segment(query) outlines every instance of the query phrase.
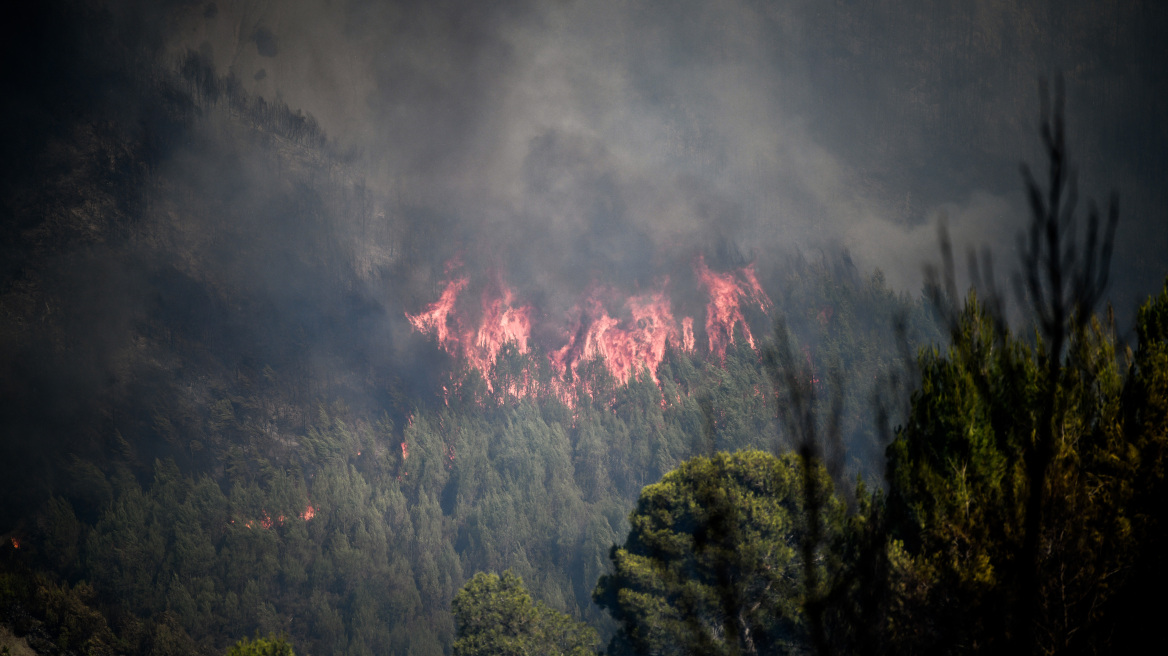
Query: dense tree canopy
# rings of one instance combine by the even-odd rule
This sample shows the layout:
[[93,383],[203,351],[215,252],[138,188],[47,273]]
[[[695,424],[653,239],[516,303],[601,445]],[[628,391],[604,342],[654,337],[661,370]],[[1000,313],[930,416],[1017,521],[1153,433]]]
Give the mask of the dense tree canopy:
[[453,644],[453,655],[458,656],[585,656],[593,653],[600,640],[595,629],[543,604],[533,602],[520,577],[508,570],[501,575],[479,573],[470,579],[455,597],[452,605],[456,626],[456,638]]
[[[443,263],[417,234],[391,234],[394,253],[356,262],[342,242],[369,240],[376,202],[309,116],[245,93],[233,76],[217,77],[205,53],[188,52],[174,68],[145,61],[114,39],[102,40],[102,75],[110,102],[138,93],[149,110],[117,120],[74,103],[53,103],[81,117],[61,122],[60,141],[5,186],[20,192],[5,200],[4,252],[21,256],[4,269],[0,422],[0,625],[40,653],[142,654],[305,653],[315,654],[578,653],[594,649],[596,626],[615,652],[761,653],[821,649],[874,653],[1130,651],[1159,627],[1168,545],[1168,288],[1138,311],[1134,351],[1115,340],[1110,317],[1039,312],[1040,331],[1009,331],[984,298],[971,298],[956,314],[951,344],[923,350],[915,360],[920,382],[890,449],[870,408],[873,395],[918,347],[936,343],[939,333],[925,304],[889,290],[879,271],[861,277],[847,259],[777,263],[762,281],[776,301],[772,315],[753,317],[755,332],[781,315],[791,332],[790,353],[811,389],[830,392],[841,440],[841,471],[790,454],[801,441],[776,419],[783,399],[759,349],[738,338],[722,358],[668,347],[660,367],[619,385],[599,361],[583,362],[565,397],[512,395],[510,382],[531,376],[534,388],[548,388],[548,354],[505,347],[485,378],[436,352],[398,368],[376,314],[396,280],[436,279]],[[830,490],[864,476],[848,513]],[[820,493],[817,538],[807,530],[807,489]],[[810,636],[810,624],[827,627],[825,644]],[[179,144],[196,161],[170,161]],[[352,234],[334,234],[333,224],[363,226]],[[284,295],[254,285],[274,278]],[[105,20],[88,8],[81,22]]]
[[282,637],[270,636],[266,638],[257,636],[253,639],[243,638],[226,652],[226,656],[295,656],[291,645]]
[[[673,654],[782,653],[805,642],[802,607],[808,591],[804,589],[800,542],[806,532],[801,464],[797,456],[789,454],[779,458],[760,451],[741,451],[691,459],[656,483],[645,488],[630,519],[631,531],[623,546],[612,548],[613,574],[602,576],[593,595],[621,626],[611,648],[618,653]],[[844,515],[844,505],[831,494],[831,482],[822,466],[816,467],[826,528],[824,545],[831,543],[840,531]],[[816,568],[827,569],[826,550],[817,554]]]
[[[926,349],[919,358],[922,378],[907,421],[888,450],[888,492],[871,497],[850,524],[849,545],[841,555],[849,565],[836,582],[837,640],[843,650],[925,654],[1015,651],[1023,653],[1105,653],[1135,645],[1152,630],[1149,613],[1163,605],[1148,601],[1151,588],[1166,578],[1155,552],[1164,546],[1165,468],[1168,464],[1167,359],[1168,338],[1162,319],[1168,306],[1168,287],[1140,309],[1137,322],[1138,349],[1119,356],[1109,324],[1094,318],[1072,333],[1061,368],[1043,366],[1050,355],[1041,339],[1030,345],[1012,336],[971,296],[959,320],[954,343],[948,350]],[[1041,428],[1043,395],[1053,396],[1053,454],[1043,479],[1034,480],[1026,466]],[[1033,485],[1041,485],[1042,514],[1037,521],[1027,521],[1026,502]],[[1028,563],[1024,546],[1029,531],[1037,531],[1038,558]],[[1033,598],[1025,593],[1030,580],[1038,589]],[[878,624],[860,622],[866,611]]]

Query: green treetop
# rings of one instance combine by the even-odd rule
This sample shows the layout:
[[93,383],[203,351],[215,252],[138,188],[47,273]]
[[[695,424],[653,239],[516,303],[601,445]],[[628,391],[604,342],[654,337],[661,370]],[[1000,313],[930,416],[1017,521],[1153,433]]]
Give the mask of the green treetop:
[[[624,546],[611,551],[615,572],[600,579],[593,598],[617,620],[621,628],[610,649],[615,653],[627,651],[650,654],[734,654],[783,653],[806,642],[803,607],[808,591],[817,596],[822,592],[805,590],[800,546],[806,529],[800,458],[792,453],[777,458],[760,450],[693,458],[642,492],[636,509],[630,516],[631,531]],[[823,544],[829,544],[839,532],[844,516],[844,505],[832,495],[832,484],[823,467],[817,463],[812,470],[819,482]],[[815,568],[828,567],[817,551]]]
[[457,627],[453,650],[454,656],[529,656],[546,655],[583,656],[595,653],[599,639],[594,629],[540,603],[533,602],[520,577],[507,570],[500,575],[479,572],[456,594],[452,605]]
[[294,656],[294,652],[290,643],[283,637],[270,636],[264,638],[258,636],[253,639],[244,638],[228,650],[226,656]]
[[[992,321],[974,296],[969,299],[948,352],[926,351],[920,357],[922,380],[906,424],[888,450],[887,528],[891,605],[886,615],[889,644],[897,653],[952,653],[984,650],[993,652],[1022,644],[1022,651],[1052,653],[1062,651],[1107,652],[1131,640],[1118,627],[1131,625],[1125,618],[1150,612],[1132,593],[1165,578],[1158,557],[1147,557],[1164,544],[1162,521],[1166,441],[1166,332],[1161,321],[1168,303],[1168,288],[1140,310],[1137,326],[1139,349],[1122,367],[1109,326],[1095,317],[1072,330],[1058,369],[1043,365],[1052,355],[1043,341],[1029,346]],[[1027,458],[1043,431],[1051,437],[1049,464],[1037,481],[1026,468]],[[1029,521],[1025,503],[1040,484],[1041,522]],[[1039,544],[1038,556],[1031,562],[1024,549],[1028,536]],[[1049,398],[1054,412],[1042,413],[1043,398]],[[1033,581],[1038,593],[1025,596],[1027,581]],[[1023,638],[1027,633],[1037,636],[1031,646]]]

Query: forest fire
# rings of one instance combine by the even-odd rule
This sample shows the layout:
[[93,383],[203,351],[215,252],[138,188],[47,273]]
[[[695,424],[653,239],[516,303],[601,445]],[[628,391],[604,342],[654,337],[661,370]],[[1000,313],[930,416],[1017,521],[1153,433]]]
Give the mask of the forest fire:
[[[631,321],[623,322],[608,315],[600,302],[595,298],[589,299],[586,311],[581,312],[566,344],[549,355],[553,366],[562,379],[566,380],[569,370],[575,375],[579,362],[601,357],[615,380],[625,383],[642,369],[647,369],[651,378],[657,383],[656,369],[664,357],[667,343],[673,343],[685,348],[685,339],[679,340],[678,326],[671,312],[669,299],[661,291],[650,294],[628,298],[626,305],[631,315]],[[689,344],[692,349],[692,320],[687,317],[690,337]]]
[[724,358],[726,349],[734,340],[734,328],[741,323],[743,334],[751,347],[756,346],[748,324],[742,314],[742,301],[749,301],[759,305],[763,310],[768,310],[772,304],[769,298],[762,289],[751,265],[739,270],[741,280],[736,280],[734,273],[719,273],[711,271],[705,264],[704,258],[699,257],[696,267],[696,273],[709,295],[707,307],[706,328],[710,352],[717,354],[719,358]]
[[451,336],[448,327],[448,322],[458,295],[469,282],[468,278],[457,278],[448,282],[439,299],[428,306],[426,310],[416,315],[406,314],[407,318],[416,330],[423,333],[433,332],[437,339],[439,346],[445,349],[453,349],[458,343],[458,336]]
[[[507,344],[514,344],[521,354],[528,351],[531,323],[529,306],[515,306],[512,291],[500,282],[495,289],[489,288],[482,293],[482,317],[477,328],[467,328],[465,319],[454,312],[458,296],[470,281],[465,276],[448,280],[439,299],[417,315],[405,314],[415,330],[424,334],[434,334],[440,348],[451,354],[465,358],[471,367],[483,373],[489,390],[493,390],[492,380],[486,373],[491,371],[499,353]],[[454,330],[449,326],[453,318]]]
[[527,352],[531,326],[530,315],[531,310],[529,306],[514,307],[512,290],[504,288],[501,297],[489,299],[484,293],[483,304],[483,317],[472,347],[465,349],[465,354],[471,365],[481,371],[489,371],[494,364],[498,354],[506,344],[515,344],[521,354]]
[[[261,517],[255,519],[241,520],[241,525],[248,529],[253,529],[257,527],[268,530],[284,525],[287,518],[284,514],[277,515],[274,519],[266,510],[261,509]],[[309,503],[302,512],[297,515],[302,521],[310,521],[315,515],[315,508]],[[237,522],[232,518],[229,523],[233,525]]]
[[[569,312],[560,345],[544,345],[554,377],[547,391],[570,403],[570,390],[583,362],[600,360],[617,383],[625,384],[644,371],[657,383],[657,370],[670,344],[686,353],[695,351],[694,317],[675,318],[672,299],[667,293],[669,279],[663,280],[656,290],[628,297],[615,317],[602,300],[602,289],[594,288],[588,297]],[[470,283],[470,277],[451,275],[460,265],[456,259],[447,265],[447,277],[439,298],[416,314],[405,314],[415,331],[435,338],[439,348],[463,360],[482,375],[489,393],[501,382],[496,370],[497,357],[509,345],[522,354],[531,351],[533,307],[518,302],[514,291],[498,279],[482,291],[476,319],[469,314],[458,298]],[[752,265],[731,272],[714,272],[700,256],[693,269],[707,296],[705,328],[710,352],[723,360],[727,346],[734,342],[734,331],[738,326],[752,348],[756,344],[743,313],[744,306],[755,305],[767,312],[772,304],[758,281]],[[534,393],[531,371],[510,372],[499,391],[516,398]],[[444,387],[445,398],[449,404],[450,388]]]

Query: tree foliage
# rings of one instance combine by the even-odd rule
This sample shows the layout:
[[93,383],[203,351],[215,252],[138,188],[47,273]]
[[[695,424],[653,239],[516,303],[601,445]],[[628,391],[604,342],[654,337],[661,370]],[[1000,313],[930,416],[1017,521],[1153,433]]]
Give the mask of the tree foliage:
[[[420,234],[400,234],[311,118],[280,103],[249,97],[233,77],[217,77],[206,53],[187,53],[173,71],[115,39],[92,44],[93,79],[106,99],[146,99],[128,118],[111,106],[53,102],[54,148],[19,163],[6,236],[19,258],[6,271],[0,450],[8,466],[0,480],[0,619],[41,652],[222,654],[239,636],[284,634],[307,653],[441,653],[472,648],[471,635],[525,649],[592,649],[583,621],[612,630],[591,594],[620,624],[614,648],[740,653],[811,649],[865,652],[1128,650],[1158,622],[1165,586],[1165,444],[1168,421],[1168,290],[1139,310],[1134,351],[1117,344],[1109,317],[1097,317],[1116,212],[1088,213],[1087,243],[1070,249],[1074,203],[1060,118],[1043,132],[1052,167],[1044,188],[1026,174],[1034,222],[1023,235],[1023,290],[1038,333],[1008,331],[992,289],[958,307],[956,289],[947,289],[940,316],[952,343],[920,353],[913,403],[887,455],[887,486],[860,487],[848,516],[795,424],[777,419],[793,396],[774,393],[766,353],[737,340],[723,361],[671,348],[658,371],[618,386],[600,362],[582,363],[571,401],[506,393],[521,378],[548,387],[544,354],[505,349],[495,364],[493,392],[476,372],[449,371],[447,361],[403,374],[377,358],[385,333],[367,329],[386,299],[383,281],[420,276],[443,260]],[[833,418],[805,414],[803,425],[840,435],[840,450],[824,453],[836,486],[859,475],[876,483],[887,442],[868,405],[906,352],[939,336],[923,304],[889,290],[878,271],[862,279],[845,255],[836,263],[794,260],[762,276],[790,330],[784,374],[809,396],[830,389]],[[411,389],[401,380],[454,383],[444,398]],[[804,452],[807,458],[765,456],[752,448]],[[512,617],[513,633],[475,616]],[[495,581],[469,573],[510,570]],[[102,23],[89,7],[76,21]],[[50,26],[67,12],[49,8]]]
[[270,636],[266,638],[257,636],[253,639],[243,638],[226,652],[226,656],[294,656],[294,651],[290,643],[282,636]]
[[[1168,389],[1156,382],[1165,376],[1165,336],[1155,322],[1168,303],[1168,287],[1140,310],[1137,325],[1140,343],[1134,356],[1119,357],[1110,325],[1094,317],[1072,333],[1061,368],[1046,367],[1042,340],[1031,346],[1012,336],[971,296],[960,319],[955,341],[947,351],[926,350],[919,359],[923,379],[907,421],[889,449],[888,494],[867,509],[868,521],[883,527],[875,539],[885,540],[887,568],[882,576],[852,570],[865,584],[883,587],[887,624],[879,631],[890,652],[947,653],[1019,649],[1025,652],[1108,651],[1129,639],[1114,627],[1127,622],[1116,609],[1130,603],[1132,590],[1145,588],[1148,576],[1162,581],[1163,570],[1145,555],[1162,541],[1161,513],[1149,511],[1153,499],[1162,500],[1166,420],[1162,413]],[[1035,480],[1026,464],[1044,419],[1043,400],[1048,393],[1054,400],[1052,453],[1043,478]],[[1026,507],[1034,485],[1042,485],[1042,521],[1037,524],[1039,555],[1032,563],[1026,556],[1027,531],[1033,530]],[[1037,595],[1025,594],[1030,580],[1037,582]]]
[[600,641],[595,629],[543,604],[533,602],[520,577],[508,570],[501,575],[480,572],[470,579],[454,598],[452,606],[457,629],[453,649],[454,656],[523,656],[548,655],[583,656],[594,653]]
[[[822,519],[831,530],[820,539],[794,529],[763,536],[743,536],[737,527],[716,520],[736,513],[694,514],[678,523],[676,507],[705,508],[707,500],[679,504],[676,481],[697,465],[692,461],[643,493],[626,547],[612,551],[616,572],[601,579],[596,598],[622,625],[611,651],[732,653],[756,651],[743,631],[734,639],[733,604],[735,586],[729,576],[711,580],[693,555],[679,556],[708,523],[716,523],[719,538],[749,544],[814,546],[840,567],[803,575],[812,590],[791,585],[779,594],[789,607],[773,606],[764,615],[773,623],[802,614],[810,631],[770,640],[767,647],[848,653],[1107,653],[1128,651],[1153,641],[1163,604],[1155,601],[1166,583],[1164,510],[1168,428],[1168,285],[1137,312],[1135,352],[1116,346],[1113,317],[1093,314],[1104,288],[1117,213],[1114,198],[1101,238],[1099,214],[1092,207],[1083,243],[1074,229],[1074,180],[1067,174],[1060,91],[1053,115],[1044,107],[1043,139],[1050,162],[1049,186],[1041,188],[1025,170],[1033,221],[1024,235],[1019,297],[1033,321],[1033,336],[1017,337],[1008,326],[991,277],[972,272],[986,296],[973,293],[958,307],[949,245],[943,233],[944,285],[935,276],[927,291],[951,337],[949,346],[924,348],[915,360],[919,383],[887,453],[887,491],[856,489],[856,511],[844,520],[805,502],[809,528]],[[834,398],[829,418],[817,410],[815,376],[797,360],[793,338],[780,326],[771,359],[786,420],[802,457],[821,457],[820,426],[833,437],[844,405]],[[750,562],[735,562],[721,570],[760,580]],[[811,478],[797,488],[806,497],[822,484]],[[737,483],[722,479],[709,488],[733,491]]]
[[[597,603],[611,614],[621,627],[610,650],[652,654],[734,654],[781,653],[804,642],[801,534],[807,530],[800,458],[791,454],[778,458],[760,451],[742,451],[689,459],[659,482],[644,489],[630,518],[631,531],[623,546],[612,548],[613,573],[601,577],[594,594]],[[832,484],[822,466],[816,466],[827,545],[836,537],[842,526],[845,506],[831,494]],[[816,554],[815,567],[826,571],[831,567],[825,550]]]

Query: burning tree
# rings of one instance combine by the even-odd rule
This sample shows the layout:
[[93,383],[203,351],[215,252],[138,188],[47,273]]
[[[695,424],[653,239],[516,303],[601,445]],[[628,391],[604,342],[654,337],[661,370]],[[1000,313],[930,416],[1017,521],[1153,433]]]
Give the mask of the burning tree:
[[[604,301],[612,292],[597,287],[570,311],[560,332],[563,336],[561,344],[546,345],[547,363],[551,368],[552,378],[545,387],[539,384],[537,372],[528,369],[510,373],[512,380],[500,390],[494,389],[501,371],[499,362],[511,347],[521,356],[532,351],[533,307],[519,302],[516,292],[500,280],[484,288],[478,307],[461,311],[460,298],[471,280],[465,276],[449,276],[438,299],[416,314],[405,314],[415,331],[434,337],[438,347],[461,360],[469,370],[480,373],[490,393],[498,392],[516,398],[547,393],[573,405],[573,390],[582,378],[583,366],[590,361],[600,361],[617,384],[623,385],[645,372],[654,383],[660,384],[657,373],[669,347],[686,352],[695,351],[694,317],[675,317],[667,277],[654,291],[626,296],[621,303],[623,312],[612,315]],[[773,304],[760,285],[752,264],[732,272],[715,272],[707,266],[703,257],[698,258],[693,269],[707,296],[705,327],[709,353],[723,362],[727,347],[734,343],[736,331],[741,333],[751,348],[755,348],[755,340],[742,309],[749,305],[768,312]],[[459,268],[457,260],[446,265],[448,273]]]

